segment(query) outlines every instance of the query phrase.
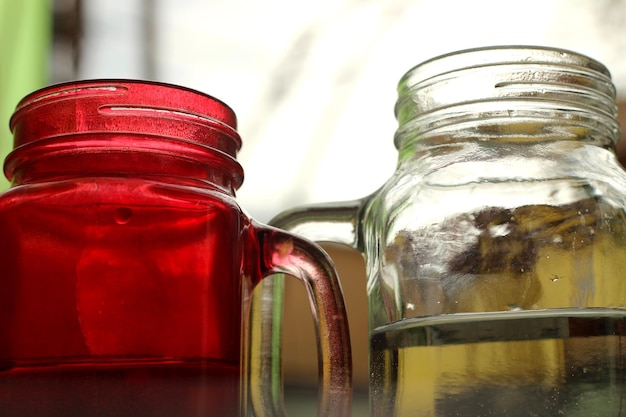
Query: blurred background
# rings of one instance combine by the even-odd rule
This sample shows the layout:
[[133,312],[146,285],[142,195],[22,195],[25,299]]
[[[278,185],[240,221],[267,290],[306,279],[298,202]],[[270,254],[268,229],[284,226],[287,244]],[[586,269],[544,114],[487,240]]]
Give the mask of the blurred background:
[[[528,0],[521,2],[490,0],[318,0],[311,2],[282,0],[0,0],[0,127],[0,152],[3,158],[12,146],[7,121],[21,96],[49,84],[87,78],[137,78],[174,83],[203,91],[228,103],[238,115],[243,144],[239,157],[247,176],[237,200],[255,219],[266,222],[280,211],[298,204],[359,198],[376,190],[393,173],[397,154],[393,146],[395,86],[401,76],[413,66],[436,55],[461,49],[499,44],[531,44],[573,49],[603,62],[611,71],[621,99],[626,100],[626,61],[621,54],[626,48],[626,0]],[[291,282],[287,288],[285,336],[285,376],[293,403],[302,406],[314,401],[317,372],[312,325],[303,290]],[[346,297],[354,348],[357,409],[366,403],[362,395],[367,383],[367,327],[364,266],[359,254],[336,246],[325,246],[337,264]],[[300,411],[297,415],[304,416],[312,411]]]

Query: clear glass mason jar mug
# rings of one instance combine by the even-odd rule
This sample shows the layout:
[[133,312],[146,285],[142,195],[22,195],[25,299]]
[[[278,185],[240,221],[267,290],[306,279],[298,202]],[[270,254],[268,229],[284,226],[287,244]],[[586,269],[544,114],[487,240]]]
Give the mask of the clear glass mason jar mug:
[[[313,243],[251,220],[235,201],[235,190],[242,184],[243,172],[235,157],[241,144],[233,111],[223,103],[205,94],[171,85],[127,80],[95,80],[53,86],[33,93],[22,100],[10,121],[16,146],[6,159],[5,173],[12,182],[11,188],[0,195],[0,411],[3,416],[152,416],[248,416],[248,394],[255,394],[258,416],[282,411],[279,398],[267,398],[258,384],[259,365],[248,361],[250,295],[258,282],[274,272],[289,273],[306,282],[319,325],[322,368],[320,415],[347,416],[350,406],[350,346],[343,302],[333,266],[326,254]],[[279,374],[265,376],[276,385]]]
[[[537,47],[514,46],[473,49],[434,58],[411,69],[399,82],[396,114],[399,126],[394,139],[399,155],[396,172],[380,189],[360,200],[300,207],[282,213],[270,223],[314,240],[342,243],[361,251],[366,262],[370,347],[370,401],[372,416],[472,417],[495,416],[619,416],[626,411],[626,215],[626,174],[616,159],[614,147],[620,133],[616,118],[615,90],[607,69],[595,60],[570,51]],[[279,284],[265,288],[266,296],[281,297]],[[266,327],[264,331],[279,332],[279,328]]]

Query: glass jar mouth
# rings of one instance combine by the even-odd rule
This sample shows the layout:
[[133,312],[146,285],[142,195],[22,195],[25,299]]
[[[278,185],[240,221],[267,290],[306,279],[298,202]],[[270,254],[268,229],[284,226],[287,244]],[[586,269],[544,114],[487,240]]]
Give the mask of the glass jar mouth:
[[171,153],[170,148],[176,146],[181,157],[201,162],[223,160],[218,164],[233,176],[233,184],[237,189],[242,181],[243,173],[236,159],[242,144],[237,128],[237,120],[234,111],[219,99],[195,90],[171,84],[149,81],[122,79],[101,79],[63,83],[40,89],[26,96],[19,102],[9,124],[14,137],[14,149],[5,160],[5,173],[10,179],[23,162],[39,156],[42,150],[47,149],[58,154],[75,152],[78,148],[93,153],[124,149],[132,151],[159,153]]
[[407,89],[420,82],[442,74],[460,69],[508,64],[538,64],[555,65],[562,68],[567,67],[579,68],[586,72],[595,73],[610,83],[611,77],[610,72],[607,67],[598,61],[583,54],[565,49],[541,46],[523,45],[497,45],[484,47],[467,49],[448,53],[434,57],[416,65],[406,72],[399,81],[398,90],[399,96],[402,96]]
[[[399,126],[396,136],[396,147],[401,147],[411,135],[411,142],[417,137],[429,134],[434,125],[472,121],[480,124],[478,113],[490,113],[491,107],[495,112],[507,115],[524,114],[542,121],[553,119],[556,124],[573,113],[579,119],[591,118],[594,122],[608,126],[609,135],[614,142],[618,140],[620,132],[617,122],[616,92],[609,70],[601,63],[584,55],[563,49],[531,46],[495,46],[459,51],[436,57],[415,66],[402,77],[398,85],[398,96],[395,111]],[[454,115],[454,119],[445,119],[450,115]],[[436,124],[431,123],[433,119],[438,119]],[[516,122],[511,116],[511,124]],[[503,117],[502,123],[508,123]]]
[[[70,134],[108,131],[112,132],[143,133],[149,135],[180,136],[203,145],[217,145],[218,149],[234,157],[241,146],[241,140],[237,132],[237,122],[235,112],[222,101],[199,91],[171,84],[156,82],[125,79],[102,79],[63,83],[40,89],[24,97],[18,104],[10,122],[10,128],[14,135],[14,148],[45,138]],[[207,134],[206,129],[216,131],[230,142],[221,141],[215,144],[210,141],[215,135]],[[37,118],[31,116],[33,112],[37,112]]]

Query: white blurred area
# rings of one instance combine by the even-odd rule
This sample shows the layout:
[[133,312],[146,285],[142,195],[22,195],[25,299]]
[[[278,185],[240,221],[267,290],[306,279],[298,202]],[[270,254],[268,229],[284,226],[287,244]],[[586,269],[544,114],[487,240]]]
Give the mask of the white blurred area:
[[285,0],[121,0],[115,1],[83,0],[84,16],[79,78],[106,78],[115,77],[149,79],[178,84],[203,91],[228,103],[237,113],[244,145],[238,157],[247,175],[237,200],[257,220],[266,221],[282,210],[299,204],[360,198],[376,190],[393,172],[397,158],[392,138],[396,127],[393,110],[398,79],[411,67],[434,56],[461,49],[500,44],[533,44],[571,49],[593,57],[608,66],[620,91],[626,93],[626,62],[620,52],[626,49],[626,2],[619,0],[530,0],[514,2],[491,0],[320,0],[305,2]]

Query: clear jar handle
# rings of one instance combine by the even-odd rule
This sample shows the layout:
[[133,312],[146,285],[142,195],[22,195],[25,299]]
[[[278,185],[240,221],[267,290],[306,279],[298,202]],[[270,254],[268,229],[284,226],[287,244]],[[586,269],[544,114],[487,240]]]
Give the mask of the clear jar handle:
[[356,249],[360,249],[361,240],[360,233],[360,225],[363,208],[367,205],[369,198],[342,202],[315,204],[297,207],[280,213],[269,222],[273,226],[288,231],[316,242],[330,242],[344,244]]
[[[290,274],[304,283],[310,302],[317,334],[319,372],[320,376],[318,417],[343,417],[351,415],[352,375],[351,350],[347,318],[341,288],[333,265],[327,254],[315,244],[278,229],[254,224],[261,247],[261,274],[265,277],[275,274]],[[273,297],[258,296],[276,288],[271,286],[255,292],[251,314],[250,355],[250,395],[255,417],[286,416],[282,399],[282,384],[280,368],[280,331],[274,333],[271,329],[280,329],[279,318],[273,314],[278,311],[282,315],[282,308],[275,307]],[[277,302],[282,303],[282,296],[274,298]]]

